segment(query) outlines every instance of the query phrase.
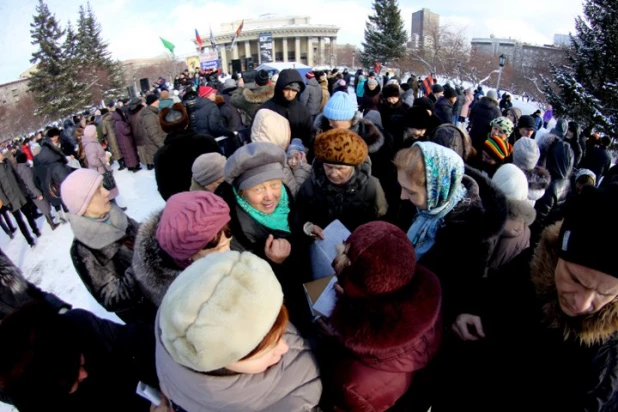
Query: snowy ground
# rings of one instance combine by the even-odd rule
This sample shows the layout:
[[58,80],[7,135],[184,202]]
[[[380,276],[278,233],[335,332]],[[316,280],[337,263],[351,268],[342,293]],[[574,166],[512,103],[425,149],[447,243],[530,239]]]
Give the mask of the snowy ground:
[[[108,312],[100,306],[88,292],[74,269],[69,252],[73,237],[69,223],[60,226],[53,232],[43,218],[39,218],[37,222],[42,234],[35,248],[31,249],[21,234],[18,230],[13,241],[0,230],[0,247],[23,272],[27,279],[46,291],[54,293],[62,299],[77,308],[82,308],[90,311],[101,317],[121,323],[116,315]],[[125,170],[114,173],[119,189],[119,196],[117,200],[119,205],[128,207],[127,214],[140,223],[153,212],[162,209],[165,203],[158,193],[154,176],[154,172],[144,169],[134,174]],[[0,412],[16,411],[15,409],[0,403]]]

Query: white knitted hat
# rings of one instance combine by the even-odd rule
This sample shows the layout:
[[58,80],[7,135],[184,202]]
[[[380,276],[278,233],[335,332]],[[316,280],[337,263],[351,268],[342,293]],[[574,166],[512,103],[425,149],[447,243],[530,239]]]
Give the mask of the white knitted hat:
[[220,369],[241,359],[254,350],[269,332],[275,322],[283,304],[283,295],[281,287],[269,264],[260,258],[248,252],[241,253],[233,251],[219,253],[214,253],[198,260],[182,272],[173,282],[166,293],[160,307],[159,324],[163,344],[170,355],[177,363],[199,372],[206,372]]
[[494,186],[501,190],[508,199],[522,201],[527,199],[528,195],[528,184],[526,176],[520,168],[512,164],[505,164],[497,170],[492,179]]

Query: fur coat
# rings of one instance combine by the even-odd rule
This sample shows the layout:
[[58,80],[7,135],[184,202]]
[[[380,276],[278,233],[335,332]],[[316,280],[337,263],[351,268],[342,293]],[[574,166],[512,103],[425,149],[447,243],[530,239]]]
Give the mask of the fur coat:
[[250,125],[256,112],[261,105],[272,98],[274,96],[275,88],[273,84],[269,84],[264,86],[258,86],[254,89],[244,88],[240,87],[232,93],[230,101],[233,106],[240,110],[244,111],[247,117],[246,121]]
[[132,263],[135,279],[141,290],[145,298],[151,302],[157,307],[159,307],[166,292],[171,284],[181,272],[182,270],[166,252],[161,249],[156,237],[156,232],[162,215],[162,211],[156,213],[142,223],[137,234],[135,241],[134,253]]

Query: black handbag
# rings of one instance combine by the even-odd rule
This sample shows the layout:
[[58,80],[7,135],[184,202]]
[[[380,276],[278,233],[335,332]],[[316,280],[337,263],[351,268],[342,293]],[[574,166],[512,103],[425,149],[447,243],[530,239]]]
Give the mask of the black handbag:
[[114,190],[117,186],[112,171],[108,171],[107,169],[100,160],[101,166],[105,170],[101,177],[103,177],[102,184],[105,189],[109,191]]

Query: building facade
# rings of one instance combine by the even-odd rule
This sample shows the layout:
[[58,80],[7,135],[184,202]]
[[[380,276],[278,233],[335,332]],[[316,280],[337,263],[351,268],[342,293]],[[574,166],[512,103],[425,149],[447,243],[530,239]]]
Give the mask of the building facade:
[[20,100],[27,92],[28,88],[28,82],[27,78],[5,83],[0,85],[0,104],[7,106],[16,105]]
[[424,8],[412,14],[412,23],[411,30],[412,48],[419,48],[431,41],[433,41],[433,36],[438,32],[440,18],[439,14],[431,12],[430,9]]
[[[228,50],[232,43],[235,33],[242,21],[221,24],[218,34],[214,36],[219,50],[221,65],[224,72],[232,72],[232,60],[240,61],[243,70],[247,70],[250,62],[256,67],[266,59],[263,52],[259,47],[264,45],[260,40],[260,35],[269,34],[269,42],[269,48],[268,59],[274,62],[296,62],[313,66],[337,64],[334,60],[337,35],[340,27],[329,25],[322,25],[310,24],[310,17],[278,17],[270,15],[265,15],[255,19],[245,19],[243,28],[232,50]],[[209,39],[204,39],[204,46],[211,46]]]

